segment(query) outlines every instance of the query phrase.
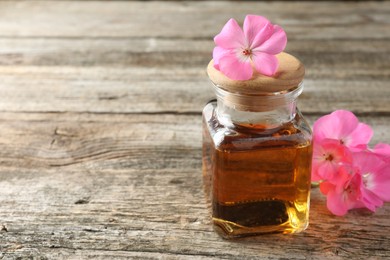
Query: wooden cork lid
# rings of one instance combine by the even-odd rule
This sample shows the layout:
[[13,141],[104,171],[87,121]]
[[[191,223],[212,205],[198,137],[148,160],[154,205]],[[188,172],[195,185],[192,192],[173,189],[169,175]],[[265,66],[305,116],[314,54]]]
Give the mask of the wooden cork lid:
[[275,56],[279,61],[279,66],[277,71],[274,76],[270,77],[260,74],[255,70],[251,79],[242,81],[233,80],[227,77],[221,72],[214,68],[212,59],[208,65],[207,70],[208,75],[212,82],[220,88],[232,93],[253,94],[263,94],[286,91],[297,87],[303,80],[305,72],[304,66],[297,58],[287,53],[283,52]]

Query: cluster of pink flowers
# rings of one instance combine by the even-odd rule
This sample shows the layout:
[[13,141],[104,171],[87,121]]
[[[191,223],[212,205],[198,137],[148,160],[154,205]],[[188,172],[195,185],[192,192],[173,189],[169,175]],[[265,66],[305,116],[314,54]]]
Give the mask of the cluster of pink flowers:
[[374,212],[376,208],[382,206],[384,201],[390,201],[390,145],[381,143],[376,145],[373,149],[368,148],[368,144],[373,134],[371,127],[365,124],[360,122],[352,112],[344,110],[338,110],[330,114],[323,116],[314,123],[313,132],[313,154],[312,181],[320,182],[320,191],[327,196],[327,207],[333,214],[341,216],[346,214],[350,209],[357,208],[366,208]]
[[[324,116],[315,122],[313,132],[314,151],[313,156],[312,181],[320,182],[320,189],[327,197],[327,205],[329,210],[336,215],[344,215],[352,208],[367,208],[372,211],[383,205],[383,201],[390,201],[390,145],[381,143],[370,149],[368,144],[373,134],[371,127],[359,121],[351,111],[338,110],[328,115]],[[213,51],[214,67],[232,80],[247,80],[252,78],[254,71],[267,76],[274,76],[279,66],[276,55],[282,52],[286,46],[287,40],[286,34],[280,26],[274,25],[264,17],[253,15],[246,15],[242,29],[234,19],[230,19],[214,39],[216,46]]]

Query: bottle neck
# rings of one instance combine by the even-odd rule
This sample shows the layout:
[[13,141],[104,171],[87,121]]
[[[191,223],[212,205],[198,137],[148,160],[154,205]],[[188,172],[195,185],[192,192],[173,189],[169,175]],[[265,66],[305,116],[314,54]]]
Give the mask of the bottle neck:
[[243,127],[265,129],[275,128],[293,120],[296,114],[296,104],[297,98],[303,90],[303,83],[296,87],[287,91],[268,93],[262,93],[254,95],[248,95],[240,93],[231,93],[215,85],[215,89],[217,96],[217,115],[220,122],[227,126],[232,126],[237,125]]

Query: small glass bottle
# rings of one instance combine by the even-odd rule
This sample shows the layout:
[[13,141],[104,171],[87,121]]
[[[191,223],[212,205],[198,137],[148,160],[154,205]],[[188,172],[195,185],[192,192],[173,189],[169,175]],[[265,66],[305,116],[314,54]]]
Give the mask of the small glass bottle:
[[203,110],[203,168],[204,184],[212,205],[212,219],[216,231],[226,238],[230,238],[274,232],[291,233],[303,231],[308,225],[312,147],[311,130],[296,106],[296,100],[303,90],[304,67],[296,58],[286,53],[277,54],[279,69],[273,78],[255,74],[249,81],[232,81],[215,69],[211,60],[207,70],[215,89],[217,100],[209,102]]

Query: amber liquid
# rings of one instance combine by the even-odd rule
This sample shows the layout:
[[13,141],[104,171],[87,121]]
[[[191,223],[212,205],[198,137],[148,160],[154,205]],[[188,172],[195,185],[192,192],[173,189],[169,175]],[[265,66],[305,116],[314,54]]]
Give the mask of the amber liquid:
[[310,137],[292,121],[276,128],[268,129],[261,125],[254,125],[248,126],[238,125],[228,128],[220,124],[214,113],[215,104],[210,104],[204,109],[203,156],[203,170],[206,189],[211,199],[213,223],[217,231],[226,238],[274,232],[293,233],[304,230],[308,224],[310,180],[311,159],[312,149]]

